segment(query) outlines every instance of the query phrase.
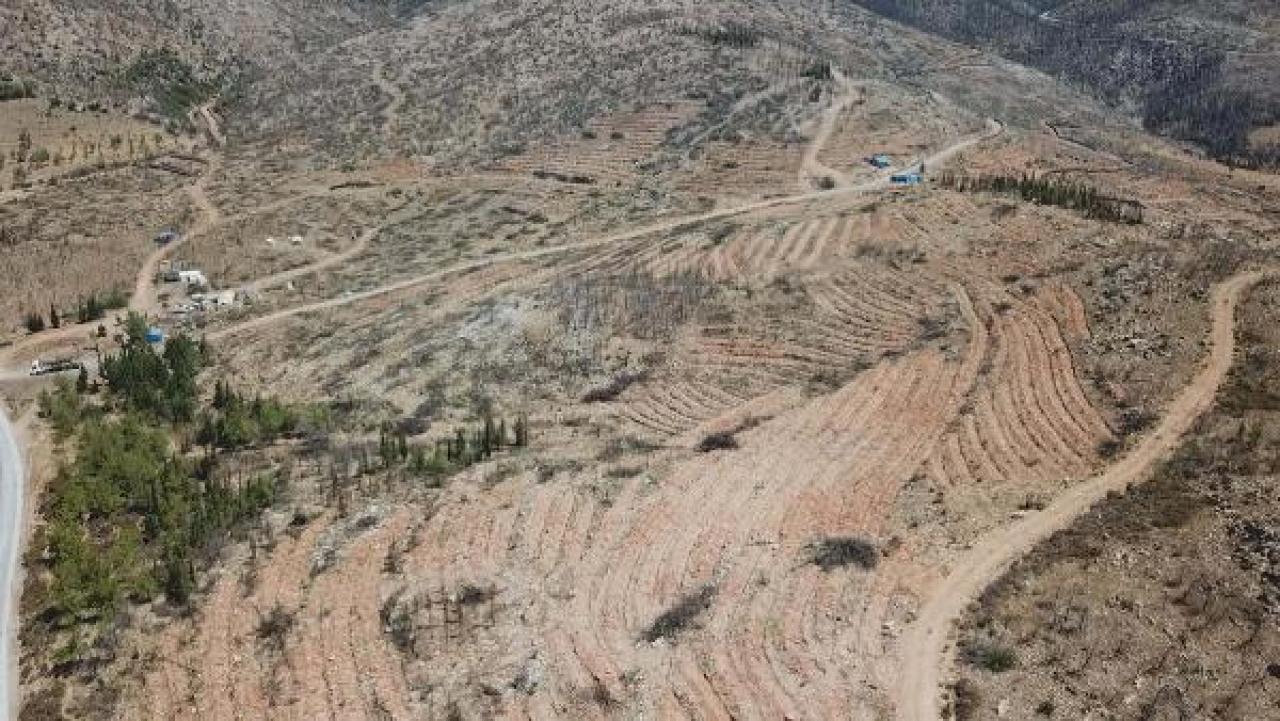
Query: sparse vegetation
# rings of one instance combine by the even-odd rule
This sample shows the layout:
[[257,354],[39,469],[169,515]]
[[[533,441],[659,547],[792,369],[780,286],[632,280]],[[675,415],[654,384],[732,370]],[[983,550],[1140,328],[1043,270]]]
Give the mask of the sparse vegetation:
[[658,616],[641,634],[641,639],[651,643],[661,640],[673,641],[691,625],[698,617],[709,609],[717,592],[715,585],[707,584],[682,596],[669,608]]
[[[1013,60],[1087,86],[1108,103],[1130,102],[1138,108],[1147,129],[1204,145],[1215,157],[1230,163],[1272,168],[1280,157],[1279,146],[1253,147],[1248,139],[1252,128],[1273,125],[1280,114],[1280,101],[1263,80],[1234,65],[1225,49],[1233,43],[1205,42],[1211,22],[1204,12],[1206,8],[1219,9],[1214,5],[1182,9],[1181,23],[1165,24],[1155,19],[1164,15],[1146,4],[1094,3],[1062,8],[1040,5],[1011,8],[995,0],[918,0],[910,3],[893,0],[858,0],[858,4],[890,18],[966,43],[989,48]],[[1240,43],[1247,34],[1249,10],[1238,6],[1231,13],[1216,11],[1212,18],[1234,17],[1238,25],[1225,24],[1220,30]]]
[[[390,718],[786,711],[882,716],[891,698],[877,680],[914,644],[912,598],[938,598],[1001,530],[1051,522],[1105,464],[1098,448],[1148,467],[1141,409],[1162,409],[1201,365],[1209,283],[1272,260],[1269,178],[1224,169],[1115,120],[1144,99],[1118,95],[1115,107],[975,49],[880,21],[846,2],[632,3],[542,0],[506,4],[279,0],[122,4],[84,9],[20,0],[0,13],[17,51],[5,59],[49,99],[7,102],[0,235],[5,401],[31,439],[60,443],[53,464],[34,452],[30,486],[41,487],[23,602],[23,695],[54,717],[133,717],[192,709]],[[1159,497],[1067,539],[1066,574],[1009,587],[1027,604],[961,632],[948,649],[990,642],[993,668],[961,663],[955,691],[926,695],[958,718],[1035,718],[1049,698],[1056,718],[1081,718],[1107,699],[1134,699],[1114,707],[1157,717],[1182,703],[1219,717],[1266,718],[1275,645],[1261,611],[1276,605],[1269,506],[1274,378],[1255,377],[1221,397],[1233,418],[1194,430],[1200,444],[1161,470]],[[1270,9],[1241,20],[1230,0],[1201,42],[1228,48],[1250,27],[1240,66],[1271,58]],[[917,166],[990,185],[986,192],[892,192],[877,165]],[[1195,27],[1196,3],[1154,2],[1134,24],[1173,39]],[[234,307],[212,310],[171,273],[179,267],[205,271],[209,290],[237,288]],[[991,4],[987,7],[1071,24],[1099,7]],[[1148,205],[1147,224],[1089,222],[1114,210],[1116,188]],[[19,378],[33,358],[86,360],[79,377]],[[1118,53],[1106,72],[1159,76],[1148,55]],[[114,322],[146,258],[136,304],[151,316]],[[23,335],[27,310],[67,332]],[[924,2],[946,21],[979,1]],[[1258,127],[1249,155],[1259,159],[1280,128]],[[1203,645],[1239,663],[1187,657]],[[140,343],[147,324],[161,327],[168,342]],[[40,385],[40,422],[24,415]],[[1268,362],[1240,347],[1240,365]],[[963,23],[1015,24],[995,14]],[[152,242],[171,227],[182,242]],[[1128,550],[1145,533],[1161,543]]]
[[829,537],[818,540],[809,546],[810,555],[809,562],[820,567],[823,571],[828,572],[849,566],[855,566],[864,570],[873,570],[879,563],[879,554],[874,544],[869,540],[859,537]]
[[952,189],[962,192],[981,192],[1016,195],[1027,201],[1080,211],[1090,218],[1111,222],[1141,224],[1144,215],[1141,203],[1105,196],[1096,189],[1084,184],[1032,176],[975,176],[971,177],[945,174],[937,182],[939,187]]
[[739,445],[734,434],[727,431],[721,431],[712,433],[706,436],[699,442],[694,449],[701,453],[707,453],[722,450],[730,450],[737,449]]
[[[215,93],[216,83],[199,77],[190,65],[171,49],[143,50],[126,73],[126,78],[138,93],[146,97],[153,103],[156,110],[172,122],[184,123],[188,111]],[[113,144],[118,144],[118,136],[112,139]]]
[[1014,669],[1017,665],[1017,656],[1013,649],[1007,646],[991,642],[981,642],[966,645],[962,654],[968,663],[993,673],[1002,673]]

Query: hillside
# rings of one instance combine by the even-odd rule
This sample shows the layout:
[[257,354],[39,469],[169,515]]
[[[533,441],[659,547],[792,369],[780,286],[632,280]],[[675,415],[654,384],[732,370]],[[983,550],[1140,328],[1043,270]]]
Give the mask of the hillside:
[[[1249,347],[1274,345],[1258,322],[1274,304],[1274,285],[1255,303],[1246,291],[1280,256],[1280,176],[1267,172],[1274,20],[1257,4],[1161,3],[496,0],[405,1],[63,2],[29,0],[6,10],[0,72],[25,79],[0,113],[0,393],[31,452],[30,518],[20,610],[21,719],[187,719],[777,718],[934,721],[937,708],[995,716],[1005,700],[1033,713],[1056,671],[1048,661],[1002,678],[949,662],[947,641],[968,601],[1000,575],[992,560],[1033,558],[983,598],[990,641],[1017,644],[1038,596],[1020,596],[1020,579],[1065,573],[1017,529],[1072,525],[1082,489],[1160,469],[1180,430],[1225,439],[1235,426],[1193,401],[1272,377],[1228,374],[1234,315],[1223,311],[1222,288],[1239,293]],[[1180,89],[1194,99],[1169,117],[1159,100]],[[1019,652],[1019,660],[1052,657],[1056,640]],[[1080,696],[1115,691],[1091,677]],[[1106,505],[1086,523],[1113,524]]]
[[984,48],[1063,79],[1088,87],[1106,101],[1129,109],[1149,129],[1174,138],[1198,143],[1220,160],[1255,167],[1275,167],[1280,160],[1280,149],[1272,129],[1280,120],[1280,51],[1276,31],[1280,16],[1274,3],[1235,2],[1227,3],[1148,2],[1111,1],[1086,3],[1054,1],[1012,2],[1005,0],[968,0],[964,2],[860,0],[858,4],[890,18],[971,45]]
[[0,7],[0,73],[35,83],[35,94],[46,101],[55,98],[70,103],[139,109],[143,98],[164,101],[164,96],[196,92],[188,85],[209,83],[212,91],[256,75],[285,72],[306,63],[309,56],[348,37],[393,20],[402,9],[400,0],[348,0],[319,4],[288,0],[265,2],[212,3],[201,0],[147,0],[125,3],[105,1],[19,0]]

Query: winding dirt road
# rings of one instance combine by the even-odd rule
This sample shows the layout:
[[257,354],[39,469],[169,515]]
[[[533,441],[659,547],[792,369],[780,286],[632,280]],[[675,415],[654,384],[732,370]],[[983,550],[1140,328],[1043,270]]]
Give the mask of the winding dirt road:
[[1160,425],[1120,460],[1095,477],[1066,491],[1052,505],[1010,526],[990,532],[954,563],[948,575],[925,601],[914,623],[904,633],[896,694],[898,721],[939,721],[942,682],[955,657],[954,644],[948,641],[951,630],[966,608],[989,585],[998,579],[1012,564],[1046,538],[1067,526],[1112,492],[1119,492],[1142,480],[1177,447],[1183,435],[1212,404],[1219,387],[1232,364],[1235,350],[1235,311],[1242,298],[1260,279],[1280,272],[1274,269],[1264,272],[1245,272],[1232,277],[1215,288],[1211,303],[1212,326],[1207,364],[1194,378],[1189,386],[1169,405]]
[[838,70],[835,74],[836,84],[841,88],[841,92],[833,101],[831,106],[819,117],[817,130],[804,155],[799,173],[799,181],[802,188],[811,187],[823,178],[829,178],[836,183],[836,187],[846,187],[852,182],[847,174],[823,164],[818,156],[836,130],[841,114],[858,98],[856,85],[850,83]]
[[[599,238],[551,247],[488,257],[468,262],[365,291],[281,310],[208,333],[209,340],[216,340],[242,332],[263,327],[293,316],[334,308],[411,289],[442,278],[506,263],[533,260],[568,252],[593,248],[636,239],[657,233],[668,232],[684,227],[770,209],[861,194],[890,187],[889,176],[883,175],[865,183],[834,189],[773,198],[690,216],[686,216]],[[940,165],[964,150],[1001,135],[1005,126],[992,118],[984,132],[961,139],[907,169],[918,169],[926,162],[933,168]],[[382,226],[372,230],[362,243],[367,244]],[[301,274],[318,270],[314,265],[296,271]],[[273,285],[278,277],[273,277]]]

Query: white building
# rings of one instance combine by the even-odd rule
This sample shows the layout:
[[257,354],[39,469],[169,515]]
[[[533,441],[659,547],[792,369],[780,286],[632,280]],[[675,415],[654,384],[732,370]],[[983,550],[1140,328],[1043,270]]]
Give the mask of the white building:
[[179,281],[188,286],[203,286],[207,287],[209,284],[207,279],[204,275],[202,271],[198,270],[178,270]]

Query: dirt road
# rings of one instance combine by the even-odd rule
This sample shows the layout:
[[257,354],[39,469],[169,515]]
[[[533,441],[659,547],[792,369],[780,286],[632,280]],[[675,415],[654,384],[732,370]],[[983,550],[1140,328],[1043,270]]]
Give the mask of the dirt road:
[[[534,260],[562,253],[599,247],[644,237],[652,234],[673,231],[679,228],[775,208],[860,194],[889,187],[890,181],[886,175],[867,182],[828,191],[819,191],[769,199],[670,220],[628,231],[599,238],[552,247],[488,257],[411,278],[374,289],[282,310],[208,333],[208,339],[215,340],[268,325],[293,316],[334,308],[410,289],[449,276],[511,262]],[[962,139],[917,163],[914,168],[919,169],[923,163],[939,166],[961,151],[1002,134],[1005,126],[996,120],[989,120],[987,131]],[[313,266],[305,271],[311,272],[317,269]]]
[[841,115],[858,97],[858,88],[837,71],[835,77],[836,84],[841,90],[828,109],[820,116],[817,130],[804,155],[799,173],[800,188],[814,187],[815,183],[824,178],[830,178],[839,187],[845,187],[851,182],[847,174],[823,164],[820,160],[819,156],[835,131]]
[[347,263],[364,252],[375,237],[385,229],[409,217],[402,206],[385,219],[382,223],[363,232],[346,248],[341,251],[327,256],[316,262],[256,279],[242,285],[241,290],[249,294],[254,294],[267,289],[283,285],[297,278],[316,273]]
[[382,109],[381,114],[384,135],[391,139],[399,128],[400,112],[406,101],[406,97],[404,93],[396,83],[386,77],[383,70],[391,70],[391,65],[377,68],[372,76],[372,81],[384,94],[388,95],[391,99],[387,106]]
[[214,145],[219,147],[227,145],[225,136],[221,131],[219,123],[213,114],[211,108],[217,101],[216,99],[199,106],[197,111],[201,118],[204,122],[210,139]]
[[942,718],[940,710],[941,688],[945,673],[955,659],[955,649],[947,636],[968,605],[990,584],[998,579],[1014,562],[1052,534],[1064,528],[1113,491],[1121,491],[1144,478],[1178,446],[1181,438],[1210,406],[1233,361],[1235,310],[1241,299],[1265,274],[1259,271],[1238,274],[1216,287],[1211,302],[1212,326],[1207,364],[1194,378],[1189,386],[1169,405],[1159,426],[1120,460],[1095,477],[1068,490],[1049,507],[1010,526],[990,532],[955,562],[946,578],[924,603],[914,623],[903,636],[900,673],[896,693],[898,721],[937,721]]

